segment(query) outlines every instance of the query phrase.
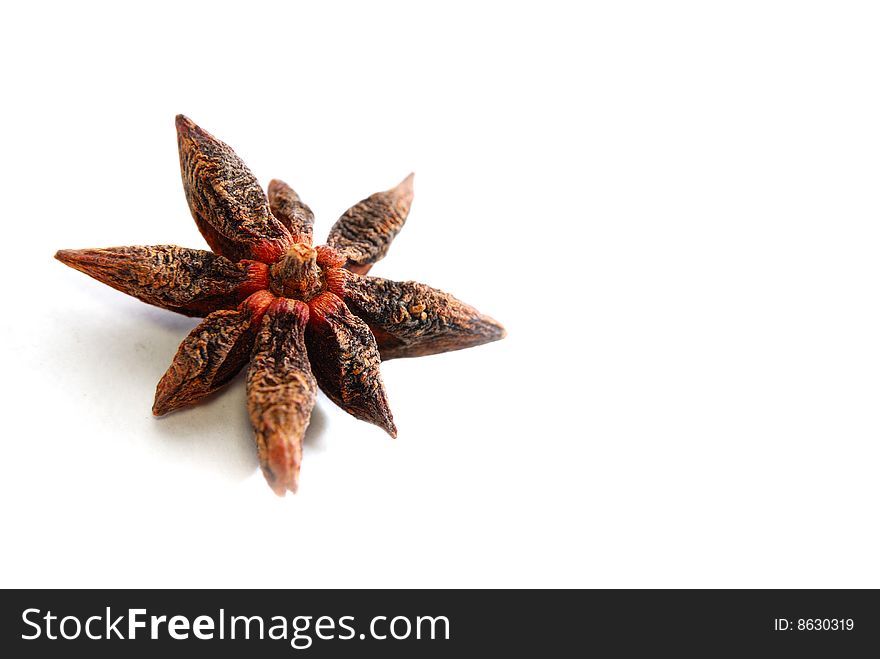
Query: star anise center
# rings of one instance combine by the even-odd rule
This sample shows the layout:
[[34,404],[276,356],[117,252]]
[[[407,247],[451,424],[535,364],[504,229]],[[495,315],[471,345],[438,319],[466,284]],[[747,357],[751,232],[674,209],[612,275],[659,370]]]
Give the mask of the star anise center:
[[294,243],[286,253],[274,264],[269,269],[269,286],[271,291],[277,295],[306,302],[322,292],[327,288],[323,269],[317,263],[317,252],[313,247],[300,243]]

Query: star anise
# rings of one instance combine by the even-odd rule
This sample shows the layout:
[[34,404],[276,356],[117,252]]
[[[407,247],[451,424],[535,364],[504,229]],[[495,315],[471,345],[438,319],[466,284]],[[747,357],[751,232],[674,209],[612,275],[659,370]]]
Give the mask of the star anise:
[[313,214],[291,187],[279,180],[270,181],[267,198],[254,176],[232,149],[180,114],[176,120],[182,179],[190,211],[212,252],[169,245],[120,247],[58,251],[57,260],[142,301],[189,316],[206,317],[182,342],[169,368],[158,384],[152,412],[158,416],[197,402],[226,385],[250,359],[247,377],[247,401],[263,474],[278,495],[297,490],[303,439],[319,386],[332,401],[357,418],[379,425],[394,438],[396,430],[380,373],[380,360],[427,355],[470,347],[503,338],[502,325],[446,293],[416,282],[399,282],[365,275],[383,257],[407,218],[413,195],[412,174],[393,189],[370,196],[347,210],[332,227],[325,246],[312,247]]

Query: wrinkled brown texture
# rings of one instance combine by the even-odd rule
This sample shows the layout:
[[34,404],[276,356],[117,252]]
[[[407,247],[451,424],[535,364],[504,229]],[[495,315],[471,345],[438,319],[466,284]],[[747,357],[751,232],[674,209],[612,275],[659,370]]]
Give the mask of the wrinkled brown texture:
[[273,179],[268,186],[268,200],[272,214],[288,229],[296,241],[310,245],[313,241],[313,231],[314,215],[310,208],[302,202],[297,194],[289,185],[278,179]]
[[382,427],[393,437],[397,435],[379,368],[381,360],[374,336],[364,322],[349,312],[344,303],[334,293],[326,292],[313,299],[309,304],[311,312],[306,338],[314,373],[321,388],[329,398],[355,417]]
[[407,218],[413,198],[413,182],[414,174],[410,174],[404,181],[390,190],[373,194],[347,210],[332,227],[326,243],[348,258],[346,267],[352,271],[361,274],[368,272],[373,264],[385,256],[394,238],[402,228]]
[[398,282],[371,276],[362,276],[343,270],[334,270],[328,273],[328,286],[345,301],[352,312],[366,321],[376,336],[383,359],[422,356],[472,347],[503,338],[505,331],[498,322],[452,296],[439,290],[414,281]]
[[316,384],[309,363],[304,334],[309,314],[308,306],[299,301],[279,298],[269,308],[265,315],[256,343],[247,377],[247,395],[249,416],[255,431],[259,460],[265,477],[276,494],[282,495],[287,491],[296,492],[302,456],[302,442],[316,398]]
[[181,407],[195,403],[224,385],[247,363],[262,316],[274,297],[266,291],[259,291],[250,297],[236,310],[219,310],[207,316],[182,342],[170,366],[158,384],[153,409],[155,416],[163,415]]
[[284,253],[293,241],[289,232],[270,212],[267,199],[255,177],[232,149],[196,125],[186,117],[179,115],[177,121],[179,153],[182,178],[187,201],[197,225],[213,251],[235,260],[244,258],[272,263]]
[[140,300],[190,316],[208,316],[183,341],[157,388],[153,411],[158,416],[197,402],[223,386],[250,360],[247,378],[248,411],[254,429],[260,466],[271,488],[280,495],[297,490],[303,441],[318,387],[347,412],[397,435],[380,372],[381,359],[426,355],[478,345],[505,336],[501,325],[450,295],[422,284],[362,276],[384,255],[406,220],[413,197],[412,174],[394,189],[373,195],[348,210],[333,226],[327,244],[312,247],[313,213],[287,184],[273,179],[265,196],[254,177],[233,150],[181,115],[176,120],[182,177],[192,216],[214,253],[168,245],[58,251],[56,259]]
[[116,289],[150,304],[191,316],[204,316],[218,309],[233,309],[252,293],[268,286],[268,266],[257,261],[241,261],[236,263],[207,251],[179,247],[171,245],[146,246],[116,247],[100,249],[61,250],[55,255],[58,260]]

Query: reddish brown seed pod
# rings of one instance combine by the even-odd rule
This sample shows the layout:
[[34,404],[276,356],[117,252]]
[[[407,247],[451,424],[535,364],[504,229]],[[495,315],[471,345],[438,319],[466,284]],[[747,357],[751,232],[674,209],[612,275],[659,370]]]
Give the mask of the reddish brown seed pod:
[[366,274],[374,264],[385,256],[394,238],[402,228],[407,218],[413,198],[413,182],[414,174],[410,174],[398,185],[392,189],[374,194],[348,209],[331,228],[327,243],[347,258],[346,268],[360,274]]
[[58,251],[56,259],[144,302],[191,316],[207,316],[182,342],[170,366],[157,387],[153,410],[157,416],[193,404],[221,388],[250,360],[247,376],[247,404],[262,472],[277,495],[297,490],[302,457],[302,443],[319,385],[332,401],[357,418],[372,423],[397,436],[380,371],[380,360],[455,350],[495,340],[505,335],[500,324],[450,295],[416,282],[398,282],[361,275],[385,255],[407,218],[413,195],[412,174],[392,190],[372,195],[349,209],[333,226],[326,245],[313,246],[313,214],[291,187],[276,179],[270,183],[267,197],[252,174],[232,149],[181,115],[176,120],[181,170],[189,210],[214,253],[168,245]]
[[247,377],[248,412],[255,432],[260,464],[268,483],[277,494],[282,495],[287,491],[296,492],[302,457],[302,442],[316,398],[316,383],[311,371],[305,343],[305,331],[309,315],[308,307],[299,301],[278,297],[268,309],[254,347],[252,360]]
[[268,200],[272,214],[289,230],[295,241],[311,245],[313,241],[312,235],[314,220],[314,215],[310,208],[302,202],[297,194],[289,185],[278,179],[273,179],[268,185]]
[[363,276],[336,268],[327,272],[328,288],[341,297],[351,311],[368,323],[377,339],[383,359],[422,356],[472,347],[503,338],[506,333],[501,324],[447,293],[414,281],[400,282],[369,276]]
[[214,252],[235,260],[249,258],[271,264],[284,253],[294,241],[290,233],[270,212],[267,199],[255,177],[232,149],[181,114],[176,120],[182,179],[188,204],[199,229]]
[[249,295],[268,286],[268,266],[260,262],[244,260],[236,263],[210,252],[168,245],[117,247],[98,249],[60,250],[55,255],[56,259],[116,289],[150,304],[191,316],[204,316],[218,309],[234,309]]
[[237,310],[221,310],[208,315],[182,342],[169,368],[158,384],[153,409],[155,415],[160,416],[179,408],[196,402],[223,386],[248,362],[255,337],[264,313],[275,297],[267,291],[258,291],[243,302]]
[[311,312],[306,339],[315,375],[321,388],[329,398],[355,417],[372,423],[384,429],[394,438],[397,434],[379,369],[381,360],[374,336],[364,322],[349,312],[344,303],[334,293],[326,292],[310,300],[309,305]]

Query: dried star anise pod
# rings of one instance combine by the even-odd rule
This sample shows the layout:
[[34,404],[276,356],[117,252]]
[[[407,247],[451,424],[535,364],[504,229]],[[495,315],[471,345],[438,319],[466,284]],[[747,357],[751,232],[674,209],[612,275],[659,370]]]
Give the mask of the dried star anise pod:
[[425,355],[471,347],[504,337],[502,325],[446,293],[416,282],[398,282],[365,275],[383,257],[407,218],[413,196],[412,175],[388,191],[373,194],[346,211],[332,227],[325,246],[312,247],[313,213],[287,184],[273,179],[266,196],[251,172],[232,149],[180,114],[176,120],[182,178],[189,209],[212,252],[167,245],[60,250],[56,259],[142,301],[187,315],[205,317],[182,342],[169,368],[158,384],[153,410],[157,417],[198,401],[227,384],[249,360],[247,379],[248,412],[255,431],[260,465],[272,489],[280,496],[297,489],[304,436],[319,386],[332,401],[357,418],[376,424],[394,437],[396,432],[379,369],[381,360]]

